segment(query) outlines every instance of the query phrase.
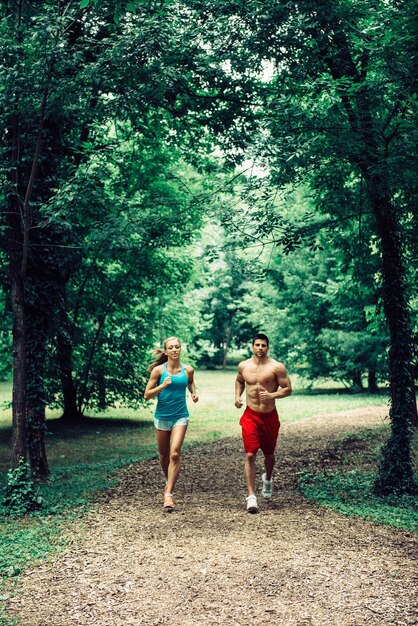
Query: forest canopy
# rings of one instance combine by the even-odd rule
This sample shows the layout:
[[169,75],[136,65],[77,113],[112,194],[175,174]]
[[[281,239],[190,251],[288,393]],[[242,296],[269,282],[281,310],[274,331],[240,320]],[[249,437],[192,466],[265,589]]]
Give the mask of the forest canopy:
[[136,407],[141,403],[149,351],[171,333],[181,336],[196,367],[225,367],[246,355],[254,332],[268,332],[274,354],[307,382],[329,378],[357,390],[390,386],[392,436],[383,454],[378,491],[413,490],[411,454],[412,424],[416,422],[417,299],[413,287],[416,276],[417,52],[415,32],[416,3],[340,0],[336,2],[193,0],[156,2],[83,0],[79,2],[3,2],[0,36],[5,54],[0,68],[2,117],[0,250],[3,310],[0,377],[13,379],[13,466],[26,457],[37,475],[49,474],[43,438],[46,406],[60,406],[65,420],[78,421],[90,410],[118,405]]

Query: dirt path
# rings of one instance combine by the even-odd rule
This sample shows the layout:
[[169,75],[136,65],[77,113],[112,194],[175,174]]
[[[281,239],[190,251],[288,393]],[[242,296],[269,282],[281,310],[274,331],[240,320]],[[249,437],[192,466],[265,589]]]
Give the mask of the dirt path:
[[261,502],[258,516],[245,513],[241,442],[238,438],[195,448],[185,453],[183,471],[176,495],[177,512],[165,515],[161,508],[161,474],[156,460],[143,462],[126,470],[123,482],[86,517],[87,535],[82,542],[75,541],[69,551],[24,574],[10,609],[20,626],[153,626],[164,624],[179,626],[307,626],[414,625],[413,604],[415,594],[413,556],[417,541],[412,534],[378,526],[362,520],[351,520],[307,502],[295,489],[295,473],[315,464],[319,453],[340,433],[381,421],[384,413],[374,408],[311,419],[283,427],[279,445],[280,468],[275,481],[280,486],[271,502]]

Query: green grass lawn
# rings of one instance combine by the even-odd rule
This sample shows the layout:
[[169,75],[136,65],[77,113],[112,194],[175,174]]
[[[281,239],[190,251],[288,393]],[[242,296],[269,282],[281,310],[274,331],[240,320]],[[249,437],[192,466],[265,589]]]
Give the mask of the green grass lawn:
[[317,470],[303,472],[298,478],[299,487],[304,496],[323,506],[330,508],[349,517],[362,517],[381,524],[408,531],[418,531],[418,498],[412,495],[393,495],[383,499],[373,494],[373,487],[382,447],[388,436],[389,425],[381,425],[355,432],[346,432],[335,441],[332,447],[334,462],[339,458],[339,463],[332,469],[323,470],[319,462]]
[[[109,462],[120,463],[149,456],[151,447],[156,446],[152,419],[155,401],[149,407],[134,411],[127,409],[112,409],[101,415],[89,414],[94,418],[82,428],[67,428],[58,421],[59,411],[48,411],[48,432],[46,439],[48,458],[52,469],[77,463],[94,463]],[[240,434],[239,419],[243,412],[234,407],[234,391],[235,371],[204,371],[196,372],[197,390],[200,398],[197,404],[189,403],[191,419],[187,437],[187,443],[202,442]],[[277,402],[281,421],[286,423],[320,414],[325,414],[372,405],[387,405],[386,395],[352,394],[343,388],[306,390],[298,389],[296,380],[294,394]],[[1,408],[11,397],[11,385],[0,384],[0,472],[5,472],[10,464],[11,410]]]
[[[51,479],[38,488],[45,503],[41,511],[21,519],[13,519],[0,514],[0,572],[7,580],[19,573],[21,568],[60,548],[66,541],[66,531],[69,521],[82,518],[81,514],[86,506],[91,506],[91,495],[109,486],[115,479],[118,469],[130,462],[151,457],[157,454],[153,421],[154,401],[149,407],[138,410],[113,409],[99,415],[92,415],[85,423],[70,427],[61,424],[58,411],[48,411],[46,444],[51,473]],[[189,403],[191,418],[185,445],[211,441],[224,437],[240,435],[239,419],[242,412],[234,407],[234,391],[235,371],[198,371],[195,376],[200,400],[197,404]],[[373,405],[387,406],[387,395],[353,394],[342,388],[328,386],[307,391],[299,388],[295,379],[293,395],[278,402],[278,409],[282,422],[287,423],[320,414],[326,414]],[[0,486],[5,483],[10,460],[11,410],[5,406],[11,400],[11,385],[0,383]]]
[[332,509],[349,517],[361,517],[371,520],[377,524],[388,525],[408,531],[418,531],[418,521],[417,498],[411,495],[394,496],[383,500],[373,494],[374,473],[352,469],[345,471],[330,471],[318,473],[306,473],[299,478],[299,488],[305,496],[321,505]]

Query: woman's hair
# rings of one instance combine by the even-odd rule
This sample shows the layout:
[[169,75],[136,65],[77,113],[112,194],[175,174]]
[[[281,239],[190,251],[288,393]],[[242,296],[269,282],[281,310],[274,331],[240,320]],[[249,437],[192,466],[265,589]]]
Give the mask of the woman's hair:
[[153,356],[157,358],[148,366],[147,371],[151,371],[157,366],[167,362],[168,358],[164,351],[165,351],[167,346],[168,342],[173,340],[177,340],[181,346],[180,340],[177,337],[173,336],[166,339],[163,344],[163,349],[156,349],[152,351]]

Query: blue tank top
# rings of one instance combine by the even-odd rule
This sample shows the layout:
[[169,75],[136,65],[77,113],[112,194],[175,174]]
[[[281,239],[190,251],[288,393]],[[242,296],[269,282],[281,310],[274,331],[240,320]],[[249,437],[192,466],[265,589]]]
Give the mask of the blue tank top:
[[158,383],[160,385],[168,375],[172,380],[171,384],[162,390],[157,397],[157,406],[155,412],[155,419],[171,419],[175,418],[188,417],[189,414],[186,403],[186,389],[189,382],[187,374],[183,365],[181,365],[181,371],[175,375],[169,374],[167,371],[166,363],[163,363],[163,370]]

